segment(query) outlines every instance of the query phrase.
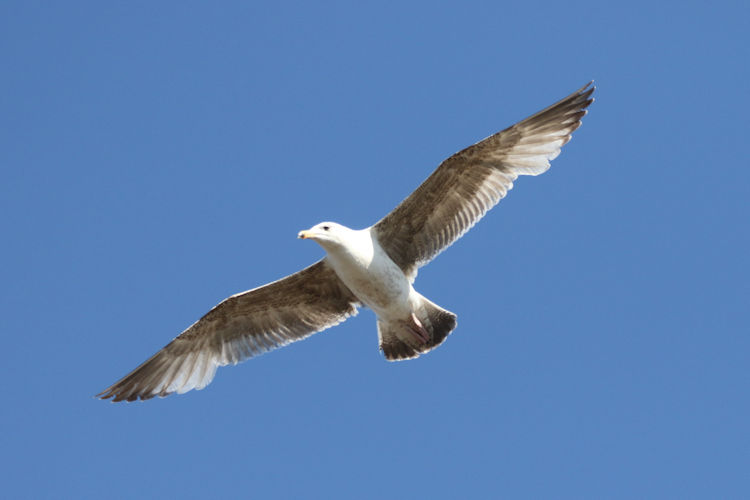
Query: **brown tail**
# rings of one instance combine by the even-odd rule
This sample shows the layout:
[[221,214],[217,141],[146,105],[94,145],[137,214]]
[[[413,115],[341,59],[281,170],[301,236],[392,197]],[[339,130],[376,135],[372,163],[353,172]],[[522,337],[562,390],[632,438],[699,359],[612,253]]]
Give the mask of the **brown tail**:
[[456,315],[438,306],[422,296],[422,307],[416,313],[423,327],[429,334],[429,338],[425,341],[414,333],[407,320],[384,322],[379,317],[377,323],[381,349],[388,361],[395,361],[415,358],[439,346],[456,327]]

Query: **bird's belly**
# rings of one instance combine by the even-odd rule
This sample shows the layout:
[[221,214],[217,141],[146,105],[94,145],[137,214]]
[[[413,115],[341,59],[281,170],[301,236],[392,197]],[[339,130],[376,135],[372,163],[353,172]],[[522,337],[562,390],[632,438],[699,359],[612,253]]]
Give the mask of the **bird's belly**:
[[380,259],[376,258],[366,266],[353,262],[349,263],[345,262],[332,263],[339,277],[361,302],[374,311],[377,315],[385,317],[407,315],[409,310],[409,298],[411,290],[411,284],[398,266],[387,257]]

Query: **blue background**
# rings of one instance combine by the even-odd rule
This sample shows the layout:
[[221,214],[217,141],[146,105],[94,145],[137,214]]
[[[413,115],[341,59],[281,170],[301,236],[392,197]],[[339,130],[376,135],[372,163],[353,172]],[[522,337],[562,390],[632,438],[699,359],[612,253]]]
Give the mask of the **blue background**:
[[[260,498],[628,498],[747,497],[749,493],[748,258],[750,8],[746,2],[550,2],[362,3],[275,2],[5,2],[0,3],[0,206],[1,256],[0,324],[4,349],[0,453],[3,496],[10,498],[213,498],[234,496]],[[446,156],[566,96],[592,78],[598,86],[589,115],[546,175],[520,178],[514,190],[473,230],[419,274],[417,290],[459,315],[459,327],[442,347],[416,361],[388,364],[378,352],[374,316],[368,311],[332,330],[237,366],[220,369],[208,389],[144,403],[114,405],[91,397],[147,358],[224,297],[287,275],[323,256],[317,244],[296,240],[297,231],[330,219],[358,228],[373,224],[410,193]]]

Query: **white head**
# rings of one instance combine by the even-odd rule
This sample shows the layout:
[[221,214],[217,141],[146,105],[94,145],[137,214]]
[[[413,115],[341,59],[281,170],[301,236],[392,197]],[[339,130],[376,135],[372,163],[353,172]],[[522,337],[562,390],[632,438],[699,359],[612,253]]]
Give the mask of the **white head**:
[[344,226],[333,222],[322,222],[307,230],[300,231],[298,237],[302,239],[310,239],[320,244],[323,248],[327,250],[342,246],[343,242],[342,238],[354,231]]

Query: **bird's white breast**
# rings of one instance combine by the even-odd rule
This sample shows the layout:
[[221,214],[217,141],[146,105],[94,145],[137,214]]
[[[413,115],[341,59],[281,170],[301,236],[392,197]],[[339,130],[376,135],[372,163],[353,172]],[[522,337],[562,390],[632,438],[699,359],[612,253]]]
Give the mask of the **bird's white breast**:
[[357,297],[377,314],[384,317],[401,317],[409,314],[409,298],[412,288],[406,276],[381,247],[369,229],[356,231],[352,230],[341,247],[328,250],[328,259],[338,276]]

